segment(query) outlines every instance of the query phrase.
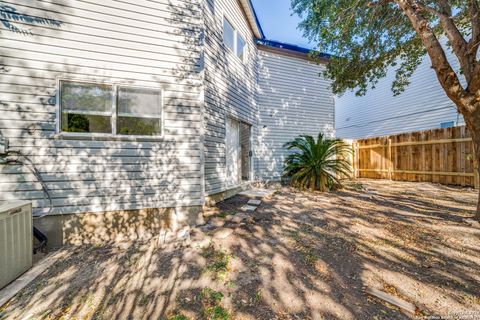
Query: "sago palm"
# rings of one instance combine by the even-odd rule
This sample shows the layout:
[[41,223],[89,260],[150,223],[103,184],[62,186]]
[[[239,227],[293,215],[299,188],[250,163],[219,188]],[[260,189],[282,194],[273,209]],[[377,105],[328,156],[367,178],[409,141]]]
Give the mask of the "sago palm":
[[337,189],[342,186],[340,176],[349,176],[352,172],[347,158],[351,150],[350,146],[338,139],[326,139],[321,132],[318,136],[317,142],[312,136],[307,135],[303,135],[285,144],[284,147],[294,151],[285,159],[284,176],[291,178],[291,185],[298,188],[324,191]]

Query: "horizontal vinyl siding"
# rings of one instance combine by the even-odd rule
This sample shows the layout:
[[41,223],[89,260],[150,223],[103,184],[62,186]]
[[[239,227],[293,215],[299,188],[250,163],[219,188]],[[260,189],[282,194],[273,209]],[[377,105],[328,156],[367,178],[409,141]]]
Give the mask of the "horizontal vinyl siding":
[[[11,149],[19,150],[31,160],[41,175],[52,196],[54,208],[51,214],[59,214],[198,205],[203,204],[203,169],[202,128],[203,86],[201,48],[195,39],[200,39],[203,21],[201,0],[145,0],[101,1],[20,0],[1,2],[16,9],[17,13],[58,20],[61,27],[45,24],[30,25],[20,22],[12,22],[15,26],[30,31],[24,34],[2,29],[0,33],[0,61],[4,67],[0,83],[0,134],[9,138]],[[67,139],[56,136],[56,82],[58,77],[145,87],[158,87],[164,89],[164,138],[152,141],[98,141]],[[32,201],[36,214],[48,212],[48,203],[35,176],[24,166],[0,164],[0,201],[19,199]]]
[[[252,125],[252,135],[257,131],[257,109],[255,96],[257,81],[257,50],[252,32],[238,2],[234,0],[205,0],[204,16],[205,22],[205,191],[207,195],[221,192],[225,190],[226,158],[225,150],[226,118],[231,117]],[[247,42],[247,57],[245,62],[240,61],[232,52],[223,45],[223,16],[224,14]]]
[[[379,81],[373,90],[369,90],[365,96],[357,97],[353,92],[349,91],[336,99],[336,133],[338,137],[352,139],[386,135],[439,128],[441,123],[454,121],[456,125],[464,125],[463,117],[458,115],[454,104],[446,95],[439,83],[430,61],[429,57],[425,56],[422,63],[410,79],[411,83],[403,93],[394,97],[390,88],[395,78],[395,73],[393,68],[388,71],[387,76]],[[448,57],[455,70],[459,69],[458,61],[450,53]]]
[[264,180],[277,180],[281,177],[285,158],[288,153],[283,147],[285,143],[302,134],[307,134],[316,137],[320,131],[330,135],[333,134],[334,120],[334,103],[329,81],[320,76],[324,66],[302,59],[260,50],[259,55],[260,60],[258,105],[259,109],[259,133],[255,152],[256,178]]

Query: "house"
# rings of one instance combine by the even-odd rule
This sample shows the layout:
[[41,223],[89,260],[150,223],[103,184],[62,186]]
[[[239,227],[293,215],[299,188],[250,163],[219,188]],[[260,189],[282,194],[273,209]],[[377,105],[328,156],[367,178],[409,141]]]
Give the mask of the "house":
[[[389,135],[407,132],[418,131],[464,125],[463,117],[458,113],[454,104],[447,96],[439,83],[428,56],[424,56],[421,63],[410,79],[410,84],[402,94],[393,97],[391,86],[395,78],[395,66],[389,69],[386,77],[379,80],[374,89],[369,89],[365,96],[357,97],[354,91],[348,91],[343,95],[336,97],[336,108],[335,112],[336,134],[338,138],[353,139]],[[447,57],[456,71],[460,68],[458,61],[447,49]]]
[[51,245],[73,244],[147,237],[163,232],[201,223],[203,205],[221,200],[247,187],[255,180],[276,180],[280,178],[285,151],[281,147],[283,143],[300,134],[317,134],[321,129],[330,134],[334,126],[334,102],[328,81],[318,76],[324,66],[308,60],[306,49],[266,40],[250,0],[161,0],[155,1],[137,0],[90,2],[69,0],[36,1],[21,0],[0,5],[2,23],[0,61],[2,73],[0,83],[0,139],[8,140],[10,153],[0,157],[0,201],[19,199],[32,201],[36,226],[48,236]]
[[[261,39],[258,43],[259,53],[259,81],[258,85],[259,125],[258,146],[256,150],[256,177],[260,180],[279,180],[282,175],[284,161],[287,153],[283,146],[287,142],[304,133],[316,137],[320,131],[332,137],[335,135],[334,128],[334,98],[331,92],[331,81],[321,76],[326,64],[311,62],[308,56],[310,50],[286,44]],[[326,62],[330,56],[322,55],[319,60]]]

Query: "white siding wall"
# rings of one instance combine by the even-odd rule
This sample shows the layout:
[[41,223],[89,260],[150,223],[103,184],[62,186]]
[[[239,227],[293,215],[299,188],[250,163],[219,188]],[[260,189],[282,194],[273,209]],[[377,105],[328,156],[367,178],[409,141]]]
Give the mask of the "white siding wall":
[[259,94],[258,99],[259,111],[259,133],[255,152],[256,178],[278,180],[282,175],[284,159],[288,152],[282,147],[285,143],[302,134],[312,135],[316,138],[319,132],[323,132],[329,135],[333,135],[334,121],[334,101],[330,86],[330,82],[319,75],[325,67],[307,60],[260,50],[259,55],[260,64],[259,73]]
[[[336,98],[336,133],[338,137],[350,139],[384,135],[439,128],[441,123],[454,121],[456,125],[464,124],[462,117],[457,114],[454,104],[446,95],[441,87],[431,66],[430,58],[425,56],[422,63],[411,78],[411,84],[401,95],[394,97],[391,88],[395,75],[394,69],[389,70],[387,76],[379,81],[375,89],[369,90],[365,96],[358,97],[351,91],[347,92],[342,96]],[[450,54],[449,59],[456,71],[458,68],[458,61]]]
[[[252,125],[252,133],[255,134],[257,127],[257,109],[255,97],[257,78],[257,50],[252,32],[239,2],[235,0],[205,0],[205,103],[205,190],[207,195],[218,193],[226,190],[226,167],[225,144],[226,117],[231,117]],[[247,57],[244,63],[232,52],[223,45],[223,15],[227,18],[247,42]]]
[[[12,23],[31,32],[24,34],[2,29],[0,33],[0,63],[4,66],[0,80],[0,134],[10,139],[11,148],[20,151],[31,158],[52,192],[55,209],[52,213],[76,213],[80,212],[199,205],[203,204],[201,158],[203,83],[198,64],[201,50],[193,39],[200,39],[202,24],[202,6],[199,0],[125,0],[120,2],[111,0],[96,1],[78,0],[17,0],[1,2],[16,9],[20,13],[59,20],[61,27],[46,25],[28,25],[21,22]],[[164,103],[165,135],[162,140],[146,142],[124,141],[90,141],[68,140],[56,137],[55,97],[57,77],[102,81],[139,86],[162,87],[165,91]],[[45,203],[40,185],[26,167],[0,165],[0,200],[23,199],[32,201],[37,213],[43,212]]]

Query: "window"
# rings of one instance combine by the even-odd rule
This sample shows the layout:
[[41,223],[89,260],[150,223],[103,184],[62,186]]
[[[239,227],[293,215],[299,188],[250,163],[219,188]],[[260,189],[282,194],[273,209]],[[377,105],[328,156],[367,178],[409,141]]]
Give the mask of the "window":
[[117,129],[119,134],[124,135],[161,135],[161,95],[159,91],[149,89],[120,87],[118,90],[118,106]]
[[60,101],[61,123],[60,128],[62,132],[121,135],[142,136],[160,136],[162,132],[162,94],[160,89],[128,87],[113,85],[64,81],[60,81]]
[[92,133],[110,133],[112,130],[111,122],[113,98],[112,90],[112,86],[101,84],[93,84],[65,82],[61,86],[62,126],[62,131],[67,132]]
[[235,30],[226,18],[224,18],[224,20],[223,41],[226,46],[234,52],[235,52]]
[[245,55],[246,42],[245,41],[241,36],[242,35],[237,34],[237,46],[236,55],[243,61],[244,61]]
[[223,37],[223,41],[226,47],[230,49],[233,53],[243,61],[245,61],[246,55],[246,41],[224,16]]
[[455,126],[455,122],[453,121],[448,121],[450,122],[445,122],[441,123],[441,128],[443,129],[453,127]]

